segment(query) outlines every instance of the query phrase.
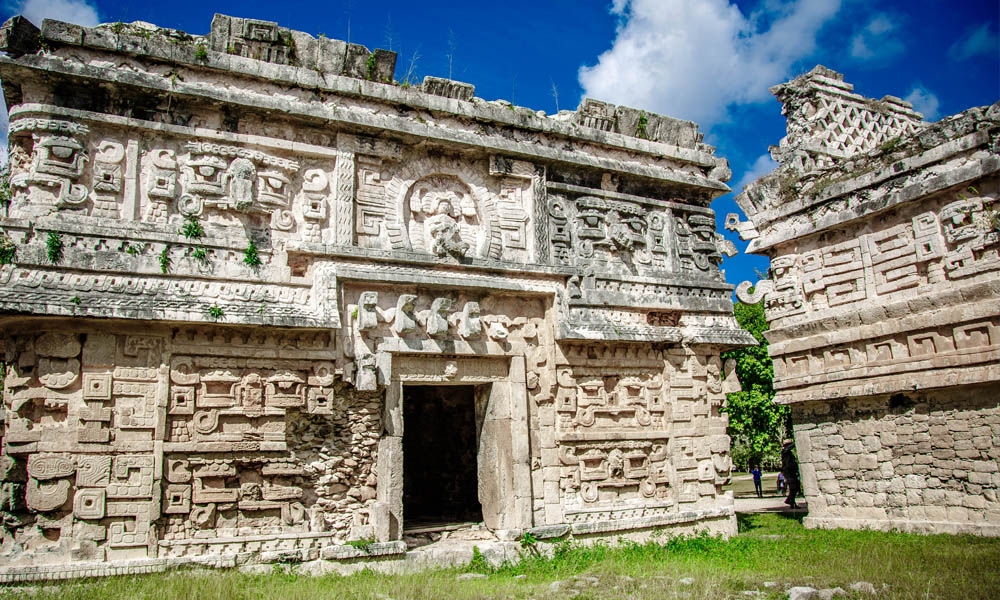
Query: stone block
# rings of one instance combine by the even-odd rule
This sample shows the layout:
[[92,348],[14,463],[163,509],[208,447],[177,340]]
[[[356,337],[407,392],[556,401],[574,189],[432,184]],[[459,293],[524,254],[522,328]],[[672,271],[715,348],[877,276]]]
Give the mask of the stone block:
[[941,506],[945,505],[946,501],[946,495],[944,490],[938,489],[929,489],[924,492],[923,497],[926,504]]
[[80,489],[76,491],[74,498],[74,514],[77,518],[88,520],[96,520],[104,518],[105,514],[106,497],[104,489]]
[[[37,52],[41,45],[40,30],[27,19],[19,15],[10,18],[0,28],[0,49],[13,58]],[[49,35],[48,39],[60,40],[64,39],[69,43],[79,44],[78,35],[73,35],[74,30],[79,31],[80,27],[69,24],[49,20],[47,30]]]
[[972,469],[977,472],[984,473],[996,473],[1000,469],[996,460],[989,461],[981,460],[971,462]]
[[968,481],[973,484],[982,485],[992,485],[993,481],[992,475],[988,473],[984,473],[973,471],[968,474]]
[[876,456],[871,454],[863,454],[858,459],[858,468],[865,470],[873,470],[878,468],[879,464],[878,460]]
[[874,453],[881,449],[881,444],[880,440],[877,436],[871,435],[867,435],[862,438],[862,444],[865,451]]
[[837,480],[831,479],[820,481],[818,483],[818,488],[822,493],[827,494],[837,494],[841,493],[841,487]]
[[431,94],[464,101],[471,101],[474,95],[475,87],[469,84],[441,78],[426,76],[421,86],[422,91]]
[[890,430],[879,432],[879,438],[881,445],[886,446],[894,446],[897,442],[897,433]]
[[992,449],[994,446],[992,437],[986,436],[979,437],[973,437],[972,441],[973,447],[979,450],[983,451]]
[[969,512],[967,508],[960,506],[949,506],[947,509],[947,519],[950,521],[964,522],[969,520]]

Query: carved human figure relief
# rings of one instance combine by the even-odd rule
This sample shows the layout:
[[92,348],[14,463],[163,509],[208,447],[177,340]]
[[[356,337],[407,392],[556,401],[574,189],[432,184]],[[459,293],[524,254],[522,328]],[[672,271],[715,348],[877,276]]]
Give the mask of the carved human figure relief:
[[468,255],[479,257],[484,256],[488,242],[487,231],[482,225],[475,201],[467,185],[455,177],[446,175],[433,175],[419,180],[411,187],[408,203],[410,214],[409,234],[414,250],[422,250],[440,257],[451,257],[460,259]]
[[256,168],[252,162],[243,158],[237,158],[231,164],[228,171],[230,188],[230,199],[235,209],[245,211],[252,206],[254,198],[254,185],[256,177]]
[[432,200],[434,207],[432,215],[424,221],[426,238],[430,243],[430,248],[433,253],[439,256],[453,255],[457,257],[463,257],[469,248],[469,244],[461,239],[458,223],[455,218],[454,197],[449,194]]

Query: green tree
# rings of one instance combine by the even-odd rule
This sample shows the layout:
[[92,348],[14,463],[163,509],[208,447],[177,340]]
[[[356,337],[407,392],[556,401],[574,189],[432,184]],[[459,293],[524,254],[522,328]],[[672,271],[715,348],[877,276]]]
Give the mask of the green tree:
[[788,435],[791,429],[790,410],[788,406],[774,404],[773,364],[768,352],[764,333],[768,328],[762,303],[754,304],[737,303],[734,308],[736,317],[740,325],[758,340],[759,346],[742,348],[722,353],[723,360],[736,359],[736,372],[743,391],[728,394],[729,434],[732,439],[732,457],[736,467],[745,470],[756,464],[773,468],[780,465],[781,440]]

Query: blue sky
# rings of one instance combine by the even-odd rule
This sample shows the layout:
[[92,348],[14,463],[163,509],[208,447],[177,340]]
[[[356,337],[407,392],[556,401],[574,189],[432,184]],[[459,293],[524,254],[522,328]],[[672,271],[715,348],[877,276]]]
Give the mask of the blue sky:
[[[503,99],[549,113],[575,109],[583,95],[698,122],[708,141],[731,163],[733,190],[774,168],[766,150],[785,133],[779,104],[766,89],[821,64],[842,72],[858,93],[877,98],[890,94],[911,100],[929,121],[1000,99],[1000,0],[643,0],[507,0],[503,2],[443,2],[332,0],[321,2],[202,1],[178,0],[136,3],[107,0],[7,0],[4,16],[21,13],[38,23],[45,16],[87,25],[105,22],[140,20],[197,34],[207,33],[213,13],[278,21],[282,26],[399,52],[395,76],[418,82],[426,75],[449,77],[475,84],[477,97]],[[766,271],[767,259],[742,255],[723,262],[730,284],[756,278],[755,271]],[[727,212],[737,210],[730,194],[714,202],[720,225]]]

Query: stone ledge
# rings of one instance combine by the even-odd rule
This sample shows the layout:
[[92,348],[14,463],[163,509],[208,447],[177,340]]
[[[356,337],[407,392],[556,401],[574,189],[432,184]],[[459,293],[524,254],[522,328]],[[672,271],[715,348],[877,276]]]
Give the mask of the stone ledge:
[[[336,311],[318,311],[310,304],[280,304],[273,301],[282,297],[280,286],[261,282],[218,282],[207,279],[178,276],[145,276],[127,272],[93,271],[66,275],[51,269],[31,269],[5,267],[0,273],[0,282],[7,283],[0,293],[0,308],[9,313],[150,320],[198,323],[213,322],[209,309],[214,305],[224,310],[217,322],[303,328],[340,328],[339,315]],[[311,295],[312,286],[301,288],[301,293]],[[262,296],[253,300],[244,297],[255,292]],[[183,295],[176,292],[182,288],[190,292]],[[260,312],[261,303],[267,303],[266,310]]]
[[251,543],[294,541],[319,541],[334,538],[335,534],[331,533],[282,533],[284,534],[236,536],[196,538],[177,540],[159,540],[158,545],[163,548],[169,548],[204,545],[242,544]]
[[[0,584],[8,584],[96,577],[150,574],[185,567],[235,568],[239,564],[250,562],[254,563],[303,562],[316,559],[314,549],[299,548],[286,550],[265,551],[252,556],[231,554],[212,554],[194,557],[143,559],[103,562],[84,562],[53,565],[36,565],[0,567]],[[403,556],[407,554],[405,542],[394,541],[371,544],[362,549],[346,545],[331,545],[322,547],[319,552],[323,559],[337,561],[390,556]],[[254,536],[242,538],[219,538],[218,543],[242,543],[250,541],[269,541],[277,538],[271,536]],[[191,545],[207,542],[211,540],[186,540],[182,542],[160,541],[160,547]],[[313,535],[304,537],[322,538],[331,536]],[[290,538],[296,536],[277,536],[281,538]]]
[[723,506],[706,510],[686,511],[664,515],[658,515],[628,519],[612,520],[577,523],[572,524],[572,534],[577,535],[582,535],[608,533],[639,529],[646,529],[662,526],[700,522],[709,519],[735,517],[735,509],[731,506]]
[[[912,296],[890,303],[882,303],[875,307],[866,307],[861,310],[853,302],[837,312],[826,310],[820,318],[772,328],[767,334],[771,354],[775,357],[810,350],[945,326],[953,326],[1000,314],[1000,280],[972,282],[965,286],[960,280],[950,288],[925,291],[911,287]],[[839,315],[851,316],[852,323],[841,323],[836,320]],[[962,298],[964,303],[956,302]]]
[[120,561],[85,562],[56,565],[40,565],[0,567],[0,584],[9,584],[82,578],[149,574],[166,571],[170,569],[187,566],[197,566],[221,568],[231,568],[236,566],[235,555],[215,555],[214,556],[126,560]]
[[664,200],[652,199],[641,196],[592,188],[565,183],[547,181],[544,186],[549,190],[569,192],[602,198],[647,204],[679,211],[702,214],[714,217],[714,211],[710,208]]
[[802,522],[807,528],[824,529],[850,529],[857,530],[894,531],[907,533],[930,534],[969,534],[987,537],[1000,537],[1000,524],[960,522],[947,521],[859,519],[840,517],[816,517],[806,516]]
[[[285,77],[267,77],[276,83],[317,89],[341,95],[442,112],[461,118],[491,121],[536,132],[687,163],[714,169],[723,161],[706,152],[572,125],[547,118],[536,117],[532,111],[510,111],[483,101],[464,102],[380,83],[329,75],[318,79],[315,71],[307,70],[309,82],[294,76],[301,68],[263,63],[269,71],[289,70]],[[270,96],[239,95],[239,102],[247,106],[269,110],[279,110],[293,115],[397,132],[492,149],[522,155],[519,144],[498,136],[484,138],[479,134],[414,123],[407,119],[364,117],[328,106],[314,107],[305,102],[276,100]],[[177,96],[201,97],[210,102],[234,102],[232,93],[211,90],[200,84],[179,82],[173,85],[161,76],[139,73],[122,74],[113,69],[68,64],[59,58],[27,55],[17,60],[0,57],[0,66],[4,79],[20,79],[10,71],[23,69],[112,82],[155,90]],[[677,182],[706,188],[721,194],[729,191],[728,186],[716,179],[678,172]],[[533,154],[574,164],[582,157],[581,153],[549,152],[533,145]],[[632,172],[656,179],[674,180],[655,174],[663,168],[622,169],[625,165],[619,161],[614,161],[618,166],[614,171]],[[260,72],[235,73],[260,79]],[[590,166],[608,167],[610,163]]]
[[398,540],[397,541],[374,543],[361,547],[349,545],[336,545],[324,546],[320,551],[320,558],[327,560],[347,560],[372,557],[398,555],[405,554],[407,551],[406,543],[402,541]]
[[939,365],[927,366],[928,372],[919,373],[899,371],[875,377],[869,375],[842,382],[827,384],[801,386],[797,389],[786,389],[778,392],[774,400],[774,404],[790,404],[802,402],[831,400],[845,397],[854,398],[866,396],[875,396],[899,392],[972,385],[989,382],[1000,381],[1000,350],[996,350],[983,357],[981,364],[973,364],[963,368],[944,369]]
[[[990,156],[962,168],[950,170],[940,175],[918,181],[887,194],[876,206],[873,200],[864,202],[842,212],[834,213],[817,221],[800,224],[793,224],[787,221],[783,222],[780,233],[771,230],[772,222],[756,226],[761,235],[751,241],[746,253],[760,253],[786,241],[810,235],[860,219],[867,218],[873,214],[918,198],[926,196],[1000,171],[1000,157]],[[826,200],[810,206],[830,202]]]
[[528,529],[527,532],[537,539],[542,540],[560,538],[569,534],[572,528],[570,524],[559,524],[557,525],[548,525],[538,526]]

